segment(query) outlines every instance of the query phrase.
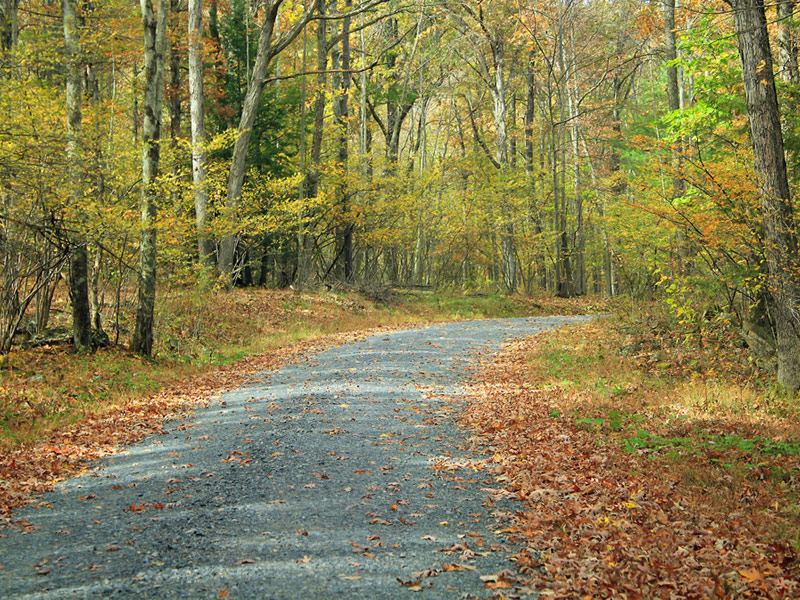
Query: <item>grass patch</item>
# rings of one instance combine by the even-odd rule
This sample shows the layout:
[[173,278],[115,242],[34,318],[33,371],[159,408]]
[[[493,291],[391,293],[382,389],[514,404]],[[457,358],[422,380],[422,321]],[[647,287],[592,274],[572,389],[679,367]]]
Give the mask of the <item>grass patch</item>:
[[736,343],[735,332],[723,330],[704,332],[702,339],[675,335],[652,319],[636,323],[615,316],[568,330],[547,333],[527,358],[533,385],[555,394],[550,415],[595,437],[599,446],[611,444],[660,466],[683,483],[685,493],[713,511],[755,513],[769,510],[770,518],[761,520],[765,535],[776,535],[783,541],[800,540],[800,522],[796,519],[800,493],[800,414],[796,395],[775,389],[770,377],[755,370],[746,350]]

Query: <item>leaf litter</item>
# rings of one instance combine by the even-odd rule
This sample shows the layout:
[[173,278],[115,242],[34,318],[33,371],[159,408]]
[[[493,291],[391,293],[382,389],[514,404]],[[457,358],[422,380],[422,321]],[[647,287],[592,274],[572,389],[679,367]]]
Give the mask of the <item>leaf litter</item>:
[[[546,598],[583,600],[589,598],[663,599],[800,598],[800,574],[795,546],[766,533],[778,500],[758,494],[742,495],[740,509],[730,513],[711,501],[706,490],[688,485],[664,464],[645,453],[627,452],[620,445],[602,440],[593,429],[575,419],[553,417],[564,408],[563,389],[538,387],[531,378],[529,358],[538,341],[533,338],[510,346],[486,363],[472,382],[460,423],[474,432],[471,442],[490,457],[482,467],[494,475],[502,489],[490,490],[497,497],[513,498],[523,503],[513,527],[504,530],[511,540],[526,545],[512,557],[530,589]],[[487,588],[504,588],[518,576],[506,572],[482,578]]]

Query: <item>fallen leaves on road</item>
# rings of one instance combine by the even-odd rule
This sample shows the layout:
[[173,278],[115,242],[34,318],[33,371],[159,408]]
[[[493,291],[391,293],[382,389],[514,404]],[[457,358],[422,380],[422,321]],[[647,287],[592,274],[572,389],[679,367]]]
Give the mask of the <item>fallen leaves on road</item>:
[[[48,491],[66,477],[85,471],[92,460],[115,454],[124,446],[137,441],[147,434],[165,433],[165,422],[185,417],[194,409],[208,404],[221,392],[241,386],[250,381],[255,374],[273,370],[288,364],[295,363],[316,352],[375,334],[412,327],[407,324],[402,326],[380,327],[368,330],[333,334],[301,342],[249,357],[201,375],[191,377],[175,384],[148,398],[128,400],[123,404],[102,414],[86,418],[38,443],[0,454],[0,522],[10,523],[12,510],[29,502],[31,495]],[[251,462],[246,453],[235,452],[224,460],[244,465]],[[335,428],[330,434],[346,433],[341,429]],[[280,451],[272,455],[281,456]]]

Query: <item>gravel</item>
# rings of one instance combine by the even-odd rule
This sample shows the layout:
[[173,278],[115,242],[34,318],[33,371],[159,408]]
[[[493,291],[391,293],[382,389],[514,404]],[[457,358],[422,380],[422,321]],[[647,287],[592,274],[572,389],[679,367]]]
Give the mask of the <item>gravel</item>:
[[[28,520],[33,528],[8,530],[0,541],[0,597],[18,599],[117,598],[255,598],[398,598],[420,592],[424,598],[485,598],[495,593],[479,578],[513,566],[507,559],[515,549],[497,531],[516,508],[512,502],[487,507],[488,488],[498,485],[471,465],[482,458],[465,449],[467,433],[453,424],[457,408],[453,401],[478,357],[516,339],[589,319],[585,317],[551,317],[463,322],[378,335],[319,353],[300,363],[259,377],[256,383],[228,393],[168,428],[165,434],[152,436],[38,499],[40,504],[17,512],[16,518]],[[443,573],[443,563],[467,565],[469,569]],[[463,555],[464,543],[476,555]]]

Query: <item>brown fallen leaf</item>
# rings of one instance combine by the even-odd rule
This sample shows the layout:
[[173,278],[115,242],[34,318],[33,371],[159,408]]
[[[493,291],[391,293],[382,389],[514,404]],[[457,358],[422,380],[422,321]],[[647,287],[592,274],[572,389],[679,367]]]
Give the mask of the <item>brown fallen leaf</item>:
[[470,570],[474,570],[477,568],[469,564],[453,563],[448,563],[442,562],[442,572],[449,572]]
[[480,578],[486,588],[493,589],[504,589],[512,587],[512,581],[514,574],[505,569],[497,573],[489,575],[480,576]]
[[430,568],[413,574],[415,578],[420,579],[438,576],[439,572],[437,569],[432,569]]
[[750,569],[742,570],[738,570],[739,575],[749,583],[754,583],[762,581],[766,578],[763,573],[754,568]]

